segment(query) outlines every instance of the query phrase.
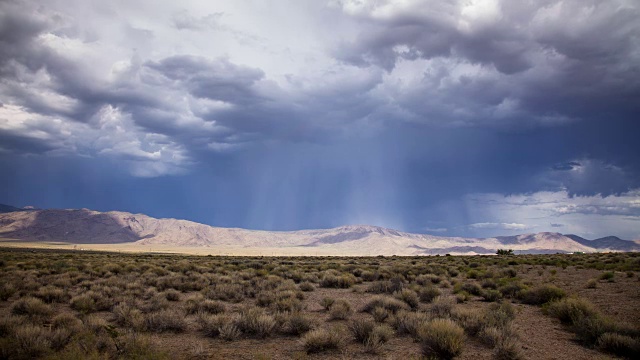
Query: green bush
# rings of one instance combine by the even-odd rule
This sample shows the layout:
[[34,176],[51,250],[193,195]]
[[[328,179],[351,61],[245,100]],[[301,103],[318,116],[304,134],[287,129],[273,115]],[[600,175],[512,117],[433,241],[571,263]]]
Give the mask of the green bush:
[[632,337],[615,333],[603,333],[598,339],[597,346],[600,350],[630,359],[636,359],[640,358],[640,340],[632,338]]

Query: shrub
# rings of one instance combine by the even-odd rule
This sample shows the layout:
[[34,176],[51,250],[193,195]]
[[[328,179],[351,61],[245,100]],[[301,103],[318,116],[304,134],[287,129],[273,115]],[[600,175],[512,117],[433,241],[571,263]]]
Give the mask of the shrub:
[[84,314],[92,313],[97,311],[97,306],[95,300],[89,295],[85,294],[81,294],[72,298],[71,300],[70,307]]
[[13,304],[12,309],[12,313],[16,315],[24,315],[34,317],[48,316],[52,314],[53,310],[50,306],[46,304],[41,300],[37,298],[31,297],[25,297],[18,300]]
[[467,301],[471,298],[471,295],[465,291],[460,291],[462,292],[459,292],[455,295],[457,303],[463,303]]
[[113,308],[112,314],[112,318],[115,323],[121,326],[130,328],[139,329],[143,327],[144,323],[144,317],[141,311],[125,303],[120,303]]
[[523,303],[527,304],[536,305],[540,305],[556,300],[566,297],[566,293],[561,289],[552,285],[542,285],[530,290],[525,290],[521,292],[519,297]]
[[417,293],[414,291],[406,288],[394,293],[394,297],[400,300],[405,302],[407,304],[413,309],[415,309],[419,306],[420,300]]
[[335,302],[335,298],[325,297],[320,301],[320,304],[324,309],[328,311]]
[[219,334],[220,338],[226,341],[233,341],[237,339],[241,336],[241,330],[235,324],[231,323],[227,323],[222,325],[219,329]]
[[457,301],[454,297],[450,296],[440,296],[435,298],[432,304],[430,311],[433,317],[448,317],[453,309]]
[[502,337],[502,331],[498,328],[494,326],[488,326],[490,327],[485,327],[478,333],[478,337],[480,341],[489,346],[493,347],[497,346]]
[[383,322],[390,316],[389,311],[388,311],[383,307],[378,306],[380,307],[375,307],[371,313],[371,314],[376,322]]
[[485,315],[481,312],[475,309],[455,309],[452,315],[457,320],[458,324],[462,326],[467,334],[474,336],[478,334],[483,328],[485,324]]
[[416,312],[411,312],[402,310],[390,318],[390,322],[391,326],[396,330],[398,334],[408,334],[415,337],[418,335],[418,331],[421,326],[429,321],[430,317],[426,313]]
[[429,303],[432,302],[435,298],[441,295],[441,291],[435,287],[433,286],[426,286],[422,288],[421,287],[418,294],[421,302]]
[[499,328],[505,328],[515,317],[515,310],[511,303],[507,302],[500,303],[494,303],[490,305],[484,316],[486,326],[495,326]]
[[75,331],[73,332],[78,332],[82,326],[82,321],[75,316],[71,314],[67,313],[63,313],[55,316],[52,320],[52,327],[55,329],[67,329]]
[[339,299],[333,304],[329,310],[330,318],[332,320],[344,320],[350,317],[353,313],[352,307],[351,307],[350,303],[345,300]]
[[304,348],[307,353],[317,353],[329,350],[338,349],[342,348],[344,344],[342,332],[335,328],[330,330],[322,328],[320,329],[313,330],[304,335],[302,342]]
[[375,322],[367,319],[357,319],[351,321],[348,326],[349,330],[357,342],[364,343],[370,336],[376,326]]
[[320,287],[331,288],[348,288],[352,286],[356,281],[355,275],[349,274],[344,274],[338,275],[331,273],[325,274],[325,275],[320,283]]
[[154,344],[148,336],[135,333],[131,333],[126,335],[119,340],[120,345],[118,347],[121,358],[128,359],[156,359],[160,360],[165,359],[169,359],[169,357],[164,351],[158,350],[157,344]]
[[506,284],[502,286],[498,289],[502,294],[505,297],[509,298],[513,298],[517,297],[520,293],[522,291],[526,289],[525,285],[517,281],[513,281]]
[[494,358],[497,360],[518,360],[524,358],[522,351],[522,346],[517,338],[513,337],[503,336],[498,342],[495,347]]
[[312,329],[314,324],[312,319],[306,315],[299,312],[292,312],[284,315],[282,329],[282,333],[290,335],[300,335],[306,333]]
[[52,303],[56,302],[61,303],[68,301],[68,296],[65,291],[59,288],[52,286],[46,286],[38,290],[34,295],[36,297],[42,300],[47,303]]
[[144,321],[145,328],[149,331],[156,332],[170,332],[179,333],[185,331],[187,326],[185,319],[179,312],[172,310],[162,310],[160,311],[146,314]]
[[10,350],[14,355],[8,358],[37,358],[49,352],[52,344],[48,331],[42,327],[29,324],[25,324],[15,329],[13,336],[13,345]]
[[596,279],[589,279],[586,284],[585,287],[588,289],[593,289],[597,288],[597,285],[598,283]]
[[262,309],[253,307],[245,309],[240,313],[240,317],[237,324],[239,329],[244,333],[250,334],[260,338],[264,338],[271,335],[276,326],[276,322],[273,317],[265,313]]
[[307,292],[311,292],[315,290],[315,286],[310,282],[308,281],[306,281],[299,284],[300,291],[301,290]]
[[418,333],[419,341],[421,345],[422,352],[425,356],[432,357],[436,357],[442,359],[452,359],[461,354],[464,340],[464,330],[458,325],[450,319],[437,319],[424,324],[419,328]]
[[492,290],[490,289],[488,290],[484,290],[481,295],[484,300],[490,302],[494,302],[500,300],[502,296],[500,292],[496,290]]
[[599,278],[600,280],[604,280],[612,282],[614,278],[614,272],[609,271],[601,274]]
[[566,324],[573,324],[583,317],[590,317],[597,316],[597,311],[592,304],[585,300],[580,298],[566,298],[551,303],[547,309],[549,315],[559,319],[562,322]]
[[164,292],[165,297],[168,301],[172,301],[175,302],[180,300],[181,295],[179,291],[173,289],[169,289]]
[[386,296],[375,296],[363,307],[362,311],[371,313],[376,307],[381,307],[393,313],[395,313],[400,310],[408,310],[409,306],[404,302],[394,298]]
[[0,301],[5,301],[9,299],[16,291],[15,287],[11,284],[9,283],[5,283],[0,286]]
[[384,343],[386,343],[393,335],[393,330],[385,325],[380,325],[375,327],[374,327],[369,336],[365,339],[363,343],[366,353],[377,354],[379,353]]
[[198,324],[200,329],[204,334],[206,336],[210,337],[214,337],[221,336],[222,328],[230,324],[235,326],[233,323],[235,319],[231,316],[226,314],[219,314],[199,313],[197,319]]
[[612,333],[604,333],[598,338],[597,345],[598,348],[603,351],[631,359],[635,358],[636,359],[640,358],[640,341],[629,336]]

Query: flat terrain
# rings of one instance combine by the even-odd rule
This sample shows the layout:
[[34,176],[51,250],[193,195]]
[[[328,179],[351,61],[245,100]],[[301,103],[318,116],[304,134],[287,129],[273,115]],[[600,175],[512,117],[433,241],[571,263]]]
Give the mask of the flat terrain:
[[[319,257],[199,256],[156,254],[117,253],[59,249],[57,244],[42,244],[40,248],[0,248],[0,358],[18,359],[31,358],[69,359],[74,358],[288,359],[351,358],[416,359],[424,357],[470,359],[598,359],[636,356],[638,350],[640,315],[640,253],[556,255],[401,257]],[[436,334],[455,340],[449,352],[437,351]],[[571,300],[574,308],[587,309],[568,321],[561,314]],[[164,248],[153,251],[171,252],[176,249]],[[578,329],[595,329],[589,335]]]

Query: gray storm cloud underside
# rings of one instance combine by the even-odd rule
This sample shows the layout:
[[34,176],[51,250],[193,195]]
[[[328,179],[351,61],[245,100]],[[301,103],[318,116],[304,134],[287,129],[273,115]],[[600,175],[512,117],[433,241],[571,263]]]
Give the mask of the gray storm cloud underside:
[[480,236],[556,228],[593,237],[614,234],[630,238],[640,237],[638,208],[640,131],[640,9],[636,1],[544,1],[527,3],[507,1],[387,1],[289,2],[265,7],[242,1],[224,4],[155,2],[130,4],[58,0],[47,2],[9,0],[0,3],[0,151],[2,198],[7,203],[83,207],[90,197],[94,209],[132,209],[162,216],[185,217],[210,224],[273,229],[324,227],[361,222],[453,235]]

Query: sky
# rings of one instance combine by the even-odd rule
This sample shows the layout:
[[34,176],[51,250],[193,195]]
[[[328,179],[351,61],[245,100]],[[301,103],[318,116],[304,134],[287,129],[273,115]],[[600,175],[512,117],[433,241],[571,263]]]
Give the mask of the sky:
[[0,4],[0,203],[43,208],[88,208],[101,211],[115,210],[191,220],[215,226],[273,230],[327,228],[350,224],[368,224],[433,235],[483,237],[549,231],[594,238],[610,235],[640,240],[640,3],[636,0],[566,0],[327,1],[293,0],[180,1],[2,0]]

